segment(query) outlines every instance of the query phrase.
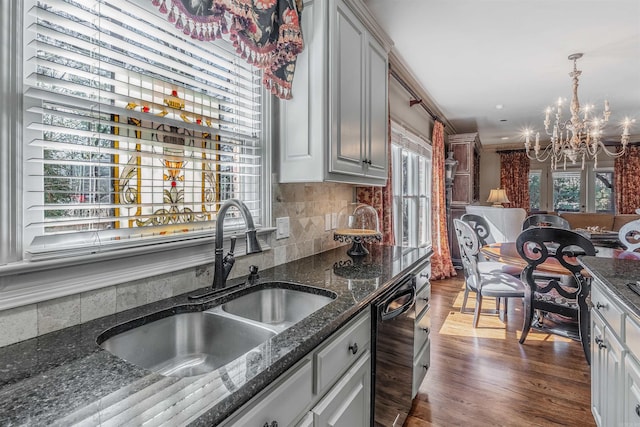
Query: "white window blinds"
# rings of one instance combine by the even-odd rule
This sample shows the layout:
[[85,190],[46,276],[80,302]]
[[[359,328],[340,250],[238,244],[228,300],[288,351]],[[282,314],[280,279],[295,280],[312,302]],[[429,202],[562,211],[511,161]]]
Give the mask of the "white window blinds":
[[[262,218],[261,186],[263,177],[260,73],[240,59],[227,41],[201,42],[179,32],[141,0],[40,0],[27,13],[29,39],[25,48],[25,119],[26,223],[25,242],[33,242],[26,250],[31,259],[101,251],[129,246],[210,235],[221,203],[230,198],[240,199],[248,206],[258,225]],[[233,219],[226,219],[225,226],[234,224]]]

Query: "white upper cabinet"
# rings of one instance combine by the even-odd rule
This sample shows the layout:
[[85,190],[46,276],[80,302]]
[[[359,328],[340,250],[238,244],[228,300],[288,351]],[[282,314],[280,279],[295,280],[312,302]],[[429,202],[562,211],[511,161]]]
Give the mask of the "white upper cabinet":
[[[293,100],[280,101],[279,168],[279,182],[310,182],[333,181],[369,185],[384,185],[387,179],[388,147],[388,49],[380,44],[355,12],[342,0],[309,0],[304,3],[301,21],[306,49],[298,56],[293,85]],[[351,7],[361,3],[357,0],[350,0]]]

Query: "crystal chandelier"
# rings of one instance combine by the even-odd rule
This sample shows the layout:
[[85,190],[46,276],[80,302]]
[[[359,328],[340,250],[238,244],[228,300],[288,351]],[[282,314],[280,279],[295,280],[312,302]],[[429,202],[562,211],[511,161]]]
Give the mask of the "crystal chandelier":
[[[630,137],[629,130],[633,120],[626,118],[622,124],[621,147],[611,152],[601,140],[601,136],[611,113],[608,101],[604,100],[604,112],[599,116],[593,112],[593,105],[588,105],[581,109],[577,94],[579,78],[581,71],[577,70],[576,62],[583,56],[582,52],[569,55],[568,59],[574,62],[573,72],[569,73],[573,83],[572,98],[570,108],[571,117],[566,121],[562,116],[562,98],[558,99],[556,107],[547,107],[544,123],[546,133],[550,138],[551,143],[541,150],[539,141],[540,135],[536,133],[532,157],[530,139],[533,132],[525,129],[525,149],[529,158],[544,162],[551,158],[551,167],[554,171],[560,162],[566,169],[567,159],[573,164],[580,158],[583,170],[586,159],[593,159],[595,168],[597,165],[597,155],[602,152],[611,157],[618,157],[625,153]],[[552,127],[550,117],[553,112],[555,119]]]

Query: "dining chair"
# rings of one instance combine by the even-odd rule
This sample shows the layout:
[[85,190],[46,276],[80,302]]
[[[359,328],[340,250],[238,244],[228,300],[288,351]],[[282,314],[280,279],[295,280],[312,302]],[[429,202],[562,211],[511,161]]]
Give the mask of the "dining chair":
[[[465,291],[462,306],[460,311],[465,313],[468,296],[470,292],[476,292],[476,302],[474,310],[473,328],[477,327],[484,297],[491,297],[496,298],[496,311],[503,318],[508,309],[507,300],[511,298],[524,298],[526,294],[526,284],[512,275],[501,273],[487,273],[481,274],[478,268],[478,256],[481,244],[471,226],[462,220],[454,219],[454,227],[458,241],[465,279]],[[504,298],[504,308],[500,308],[500,302]]]
[[[528,284],[527,293],[524,298],[524,320],[520,343],[524,343],[532,326],[554,333],[558,333],[581,342],[587,360],[590,364],[589,336],[590,332],[590,315],[587,300],[590,294],[590,278],[582,274],[583,268],[575,257],[581,255],[595,256],[595,249],[590,240],[576,232],[556,227],[533,227],[523,231],[516,240],[516,247],[519,254],[527,263],[521,275],[521,279]],[[567,270],[567,274],[574,279],[568,282],[555,277],[546,277],[534,274],[543,263],[558,264]],[[555,329],[548,319],[545,326],[546,313],[553,313],[568,318],[577,324],[577,332]]]
[[[487,219],[480,215],[467,213],[462,215],[460,219],[471,227],[475,234],[479,242],[480,247],[496,242],[491,233],[491,228]],[[488,261],[484,255],[480,254],[478,256],[478,268],[481,274],[488,273],[504,273],[519,277],[522,270],[522,268],[508,264],[496,261]]]
[[618,233],[618,238],[620,242],[625,248],[626,251],[633,252],[640,248],[640,219],[625,223],[620,229]]
[[533,226],[549,226],[561,228],[569,230],[571,227],[568,221],[561,217],[556,215],[542,214],[533,214],[524,219],[522,226],[522,230],[525,230]]

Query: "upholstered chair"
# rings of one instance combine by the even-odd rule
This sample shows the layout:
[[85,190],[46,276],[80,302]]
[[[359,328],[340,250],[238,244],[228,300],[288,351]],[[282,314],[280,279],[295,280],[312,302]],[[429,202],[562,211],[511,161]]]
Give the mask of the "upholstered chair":
[[[509,298],[523,298],[527,293],[526,284],[517,278],[503,273],[480,273],[478,267],[479,263],[478,258],[480,244],[476,234],[469,224],[459,219],[454,219],[454,227],[459,245],[465,279],[465,292],[461,312],[465,312],[469,292],[476,292],[476,303],[474,311],[473,328],[477,327],[484,297],[496,297],[496,311],[502,316],[508,310],[507,302]],[[504,300],[503,311],[501,311],[499,301]]]

